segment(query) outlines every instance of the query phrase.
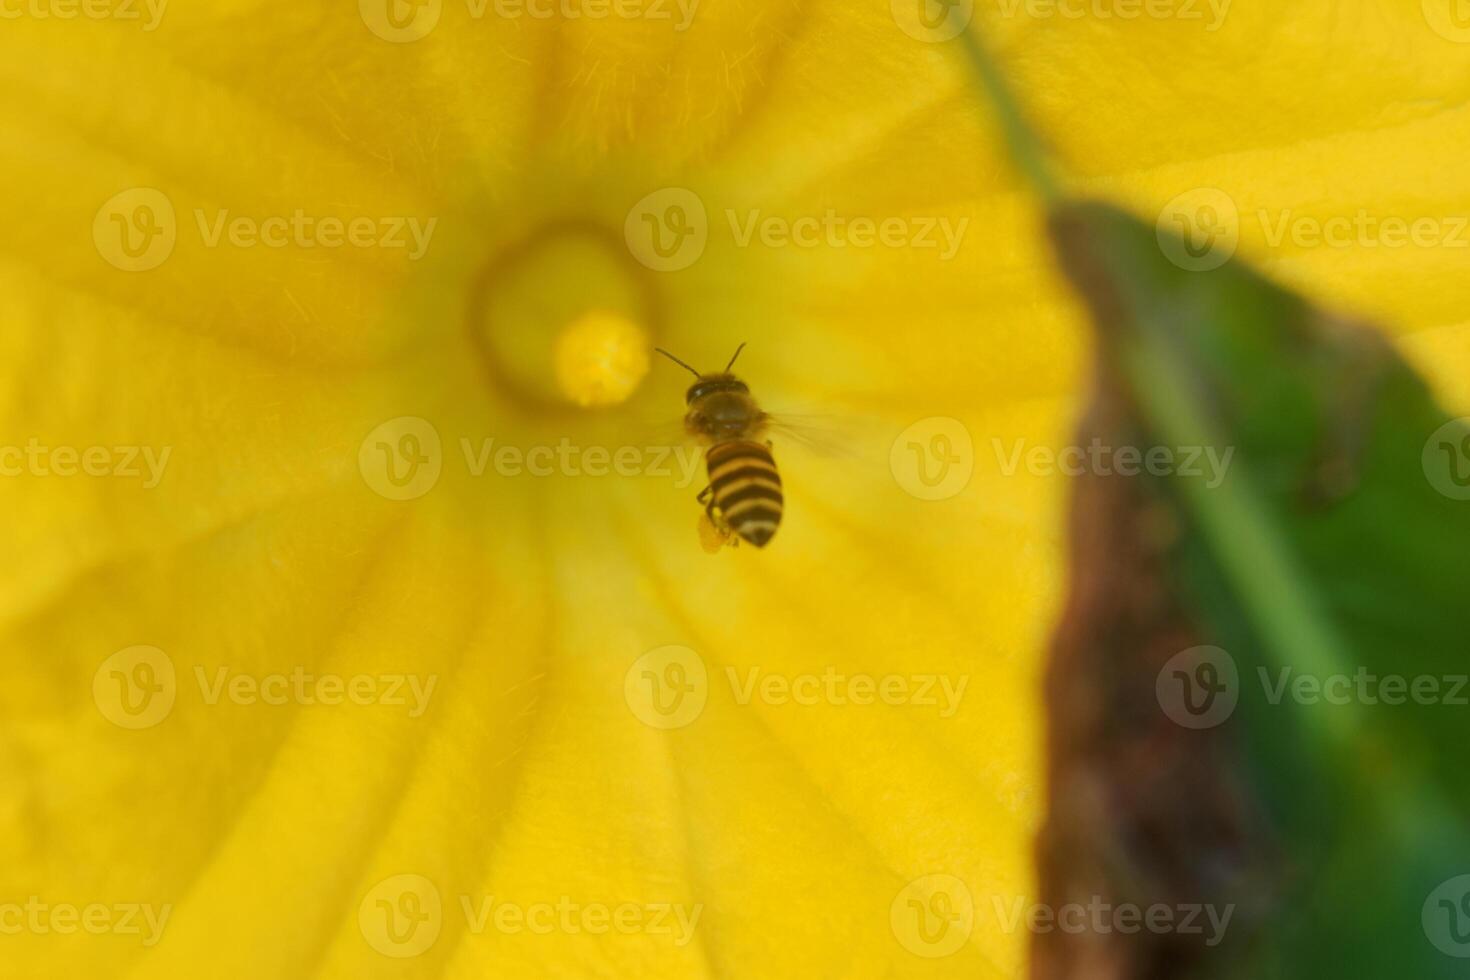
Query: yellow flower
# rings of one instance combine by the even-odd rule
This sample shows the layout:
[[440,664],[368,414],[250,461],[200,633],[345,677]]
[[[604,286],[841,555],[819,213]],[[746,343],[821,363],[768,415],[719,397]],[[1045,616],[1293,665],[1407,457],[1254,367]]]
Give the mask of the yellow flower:
[[[0,175],[4,188],[0,521],[10,560],[0,567],[0,960],[9,976],[507,976],[962,977],[1020,975],[1028,937],[1012,918],[1033,893],[1029,847],[1042,807],[1037,676],[1059,593],[1064,478],[1027,454],[1064,445],[1083,391],[1084,327],[1046,255],[1036,206],[1015,181],[945,27],[903,4],[465,2],[70,6],[61,0],[25,0],[0,34]],[[1465,209],[1465,37],[1417,9],[1345,13],[1329,0],[1279,8],[1173,3],[1173,16],[1099,17],[1134,5],[1004,2],[977,18],[1081,187],[1199,227],[1317,297],[1381,316],[1464,403],[1466,269],[1447,228]],[[738,370],[767,408],[837,418],[848,452],[828,457],[775,437],[789,500],[775,541],[707,556],[699,547],[698,456],[655,449],[682,411],[687,375],[650,352],[655,343],[710,371],[744,343]],[[1362,209],[1379,218],[1439,219],[1438,244],[1306,246],[1296,227]]]

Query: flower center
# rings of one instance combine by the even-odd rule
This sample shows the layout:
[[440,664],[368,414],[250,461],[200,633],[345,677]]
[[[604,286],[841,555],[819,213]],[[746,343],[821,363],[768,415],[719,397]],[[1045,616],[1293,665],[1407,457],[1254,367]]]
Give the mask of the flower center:
[[628,253],[620,234],[590,222],[566,221],[544,225],[503,249],[483,270],[471,308],[469,330],[494,388],[541,412],[573,411],[614,406],[627,401],[638,389],[650,369],[650,353],[662,320],[651,274]]
[[650,338],[641,327],[622,315],[602,310],[594,310],[584,314],[562,329],[556,340],[555,363],[557,381],[562,394],[577,405],[588,407],[620,404],[634,392],[648,372]]

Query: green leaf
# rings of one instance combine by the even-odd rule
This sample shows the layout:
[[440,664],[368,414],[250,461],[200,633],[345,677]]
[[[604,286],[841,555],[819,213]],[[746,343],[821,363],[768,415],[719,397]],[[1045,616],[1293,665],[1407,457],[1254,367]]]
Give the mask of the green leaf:
[[[1435,698],[1449,699],[1466,671],[1465,640],[1470,633],[1470,507],[1438,490],[1424,466],[1426,440],[1450,422],[1418,378],[1375,333],[1334,319],[1237,263],[1209,272],[1190,272],[1169,263],[1153,229],[1104,204],[1059,205],[1051,226],[1064,265],[1098,322],[1103,369],[1130,409],[1125,428],[1112,434],[1144,446],[1233,448],[1233,464],[1221,485],[1175,477],[1158,488],[1185,530],[1170,550],[1180,604],[1195,612],[1202,634],[1228,651],[1238,669],[1240,760],[1283,861],[1255,939],[1249,976],[1463,977],[1466,964],[1439,947],[1459,948],[1453,929],[1470,930],[1459,892],[1443,907],[1424,908],[1441,884],[1470,871],[1470,781],[1463,776],[1470,709],[1451,703],[1381,703],[1389,675],[1435,686]],[[1312,683],[1351,679],[1330,701],[1293,685],[1304,675]],[[1456,453],[1464,435],[1451,427]]]
[[[966,47],[993,99],[1019,163],[1050,206],[1050,232],[1066,272],[1098,326],[1098,393],[1083,434],[1117,446],[1233,451],[1223,483],[1181,476],[1095,477],[1080,481],[1074,507],[1073,593],[1051,671],[1052,809],[1042,846],[1043,897],[1056,902],[1098,887],[1114,902],[1199,901],[1237,909],[1227,942],[1211,947],[1176,937],[1106,935],[1095,946],[1043,938],[1036,943],[1038,976],[1080,976],[1106,962],[1117,976],[1364,977],[1464,977],[1470,969],[1470,879],[1470,812],[1465,760],[1470,714],[1459,679],[1470,671],[1470,505],[1458,482],[1470,456],[1470,430],[1451,419],[1379,334],[1325,313],[1238,262],[1194,272],[1170,261],[1184,242],[1107,205],[1069,200],[976,38]],[[1235,669],[1220,695],[1239,700],[1229,719],[1195,728],[1158,720],[1179,653],[1198,642],[1223,648],[1210,662]],[[1181,689],[1213,679],[1190,661],[1179,678]]]

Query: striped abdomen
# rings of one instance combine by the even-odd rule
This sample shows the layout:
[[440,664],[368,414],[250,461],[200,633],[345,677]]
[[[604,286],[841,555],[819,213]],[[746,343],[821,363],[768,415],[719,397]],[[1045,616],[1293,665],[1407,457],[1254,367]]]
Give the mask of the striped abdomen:
[[750,441],[735,440],[716,444],[708,450],[706,459],[714,502],[732,531],[758,548],[766,545],[778,528],[782,512],[783,500],[780,478],[770,449],[763,444]]

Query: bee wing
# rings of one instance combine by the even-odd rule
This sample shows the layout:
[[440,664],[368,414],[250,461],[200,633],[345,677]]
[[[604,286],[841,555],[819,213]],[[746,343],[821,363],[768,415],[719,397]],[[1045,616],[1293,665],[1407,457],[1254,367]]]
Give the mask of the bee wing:
[[625,431],[626,438],[632,443],[642,447],[667,447],[674,448],[685,447],[691,444],[692,440],[684,426],[682,416],[675,418],[646,419],[633,422]]
[[852,420],[831,416],[778,413],[767,415],[766,422],[768,431],[777,438],[794,444],[815,455],[828,458],[854,459],[858,457],[856,434]]

